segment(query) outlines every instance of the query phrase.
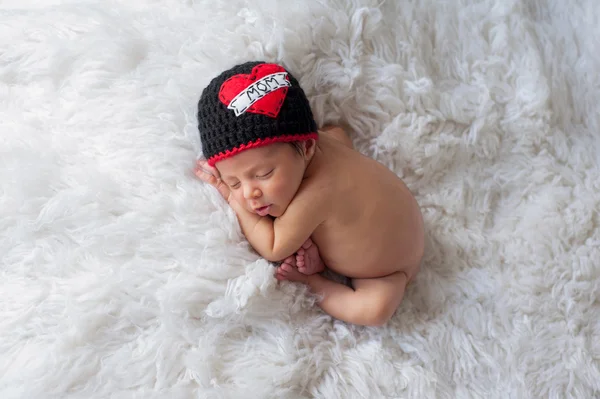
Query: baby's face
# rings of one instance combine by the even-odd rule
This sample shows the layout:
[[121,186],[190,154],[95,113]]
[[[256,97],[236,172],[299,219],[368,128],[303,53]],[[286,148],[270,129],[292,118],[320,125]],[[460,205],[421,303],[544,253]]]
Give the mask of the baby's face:
[[306,167],[310,158],[306,155],[300,155],[290,144],[280,143],[276,143],[265,146],[246,150],[236,155],[218,162],[215,165],[219,172],[222,179],[230,188],[235,200],[246,207],[250,211],[265,217],[268,214],[274,217],[280,217],[285,211],[295,195],[302,181]]

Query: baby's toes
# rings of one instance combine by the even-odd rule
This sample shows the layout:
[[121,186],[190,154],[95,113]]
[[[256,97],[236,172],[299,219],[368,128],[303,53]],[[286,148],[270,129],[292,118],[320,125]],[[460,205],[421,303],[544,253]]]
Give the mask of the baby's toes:
[[280,273],[276,274],[275,278],[279,281],[281,281],[286,280],[286,279],[285,275],[284,275]]
[[295,265],[296,261],[296,257],[294,255],[287,257],[283,262],[283,264]]
[[277,272],[276,273],[275,278],[279,280],[284,279],[285,279],[286,273],[284,269],[283,270],[282,266],[281,266],[277,268]]
[[285,263],[281,265],[280,268],[284,274],[288,272],[292,271],[293,267],[292,265]]
[[304,255],[305,251],[305,249],[301,248],[297,251],[297,256],[301,256]]

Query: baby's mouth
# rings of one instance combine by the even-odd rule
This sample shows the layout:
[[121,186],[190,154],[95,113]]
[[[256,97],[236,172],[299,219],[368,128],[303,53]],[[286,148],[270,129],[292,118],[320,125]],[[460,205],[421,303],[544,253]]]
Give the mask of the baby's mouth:
[[271,205],[267,205],[262,207],[254,209],[254,210],[258,215],[262,216],[266,216],[268,213],[270,209]]

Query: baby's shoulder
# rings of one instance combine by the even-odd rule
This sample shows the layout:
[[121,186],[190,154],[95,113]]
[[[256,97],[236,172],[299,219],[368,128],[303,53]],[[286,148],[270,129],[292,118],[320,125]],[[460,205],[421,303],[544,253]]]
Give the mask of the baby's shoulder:
[[331,171],[323,170],[317,170],[309,176],[306,176],[303,180],[295,197],[302,197],[310,200],[310,205],[314,205],[326,199],[330,194],[335,185]]

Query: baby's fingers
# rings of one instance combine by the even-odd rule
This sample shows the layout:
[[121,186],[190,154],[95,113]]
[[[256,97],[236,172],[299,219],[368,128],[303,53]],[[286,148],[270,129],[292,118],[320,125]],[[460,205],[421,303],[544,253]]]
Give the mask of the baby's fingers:
[[214,186],[218,185],[218,180],[213,174],[199,166],[197,166],[194,171],[195,175],[200,179],[205,182]]
[[225,199],[229,202],[231,193],[229,187],[220,179],[220,175],[217,169],[211,166],[205,161],[199,160],[194,171],[196,176],[203,181],[211,185],[217,189],[224,199]]
[[214,176],[218,179],[220,178],[220,174],[218,170],[214,167],[209,165],[207,161],[205,160],[198,160],[197,162],[197,166],[213,175]]

